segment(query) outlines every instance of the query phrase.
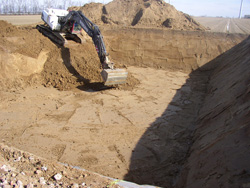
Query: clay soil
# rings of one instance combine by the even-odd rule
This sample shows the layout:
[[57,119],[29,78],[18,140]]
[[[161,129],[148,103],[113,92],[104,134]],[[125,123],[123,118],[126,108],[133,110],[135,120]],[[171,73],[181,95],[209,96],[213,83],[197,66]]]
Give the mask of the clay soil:
[[[121,26],[115,22],[112,14],[107,14],[114,4],[106,5],[106,11],[100,13],[100,21],[104,13],[109,22],[100,26],[111,60],[115,62],[117,67],[127,69],[129,73],[127,84],[111,87],[104,87],[100,74],[100,64],[97,54],[90,38],[82,35],[83,43],[79,45],[70,40],[64,47],[57,46],[35,29],[34,25],[24,26],[14,26],[4,21],[0,21],[0,79],[0,119],[2,150],[1,165],[8,164],[17,168],[22,167],[20,178],[26,185],[30,182],[39,183],[37,179],[43,175],[49,185],[63,186],[77,184],[84,187],[82,182],[86,182],[86,187],[109,187],[114,186],[111,180],[95,175],[89,171],[95,172],[109,177],[128,180],[141,184],[148,184],[165,187],[171,187],[175,185],[178,176],[190,153],[199,113],[202,108],[208,92],[208,85],[212,71],[217,67],[218,62],[211,61],[246,39],[247,35],[204,32],[203,27],[196,24],[192,20],[183,25],[180,20],[190,18],[178,12],[174,22],[179,19],[178,24],[168,28],[164,26],[149,26],[143,17],[152,12],[147,9],[150,5],[153,11],[161,1],[146,2],[138,7],[143,13],[136,27],[124,27],[125,19]],[[79,167],[88,171],[84,173],[61,166],[57,167],[57,162]],[[43,165],[52,170],[38,176],[36,171],[41,169]],[[53,178],[56,173],[63,173],[62,185]],[[21,156],[24,164],[10,162]],[[42,157],[32,162],[28,157],[33,155]],[[26,180],[22,172],[30,177],[36,178]],[[6,145],[15,147],[20,150],[8,149]],[[103,11],[103,5],[98,4],[100,10]],[[183,30],[172,30],[181,26]],[[218,160],[223,161],[223,154]],[[86,179],[88,175],[95,178]],[[30,168],[27,163],[32,163]],[[187,164],[186,169],[191,169]]]

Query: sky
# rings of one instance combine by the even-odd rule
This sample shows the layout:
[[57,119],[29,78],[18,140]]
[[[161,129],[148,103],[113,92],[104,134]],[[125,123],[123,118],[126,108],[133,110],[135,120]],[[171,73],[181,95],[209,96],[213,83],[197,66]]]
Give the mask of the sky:
[[[226,17],[233,17],[237,18],[239,15],[241,0],[165,0],[165,2],[172,4],[176,9],[185,13],[187,13],[193,16],[210,16],[215,17],[219,16]],[[242,16],[246,15],[250,15],[250,0],[243,0],[242,12]],[[110,2],[112,0],[92,0],[93,2],[97,2],[106,3]],[[89,2],[91,1],[87,1],[87,3]]]

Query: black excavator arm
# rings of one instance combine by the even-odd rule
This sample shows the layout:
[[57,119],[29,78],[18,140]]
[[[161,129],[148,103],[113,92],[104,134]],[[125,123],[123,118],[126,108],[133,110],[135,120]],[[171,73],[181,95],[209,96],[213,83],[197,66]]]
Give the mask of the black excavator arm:
[[61,25],[61,29],[62,31],[69,28],[67,28],[70,23],[75,22],[80,25],[83,30],[91,37],[95,46],[101,63],[103,67],[103,68],[107,68],[107,64],[106,60],[107,54],[108,56],[106,49],[103,39],[103,36],[102,36],[98,26],[93,23],[80,11],[70,11],[68,15],[63,17],[60,17],[59,20],[58,20]]

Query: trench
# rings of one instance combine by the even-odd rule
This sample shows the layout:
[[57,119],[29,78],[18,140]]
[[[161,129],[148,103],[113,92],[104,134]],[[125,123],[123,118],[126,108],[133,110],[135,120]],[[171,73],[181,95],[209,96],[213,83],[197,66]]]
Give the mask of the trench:
[[[206,116],[214,118],[224,112],[233,113],[231,117],[226,117],[225,121],[230,125],[230,118],[240,115],[244,116],[242,124],[247,130],[246,121],[248,104],[239,104],[241,110],[230,110],[221,104],[227,104],[233,98],[228,95],[228,100],[220,104],[219,99],[215,99],[219,107],[218,112],[212,112],[216,105],[209,108],[203,105],[209,105],[209,97],[216,96],[216,91],[220,91],[227,82],[226,78],[212,79],[221,74],[219,70],[225,66],[231,72],[230,66],[234,67],[236,59],[240,67],[237,76],[243,79],[231,85],[233,92],[240,82],[247,83],[247,76],[249,72],[246,63],[248,42],[243,43],[246,47],[234,47],[247,37],[245,35],[216,33],[172,31],[157,29],[136,29],[104,29],[103,34],[107,43],[107,48],[113,61],[118,62],[118,65],[126,65],[131,74],[140,82],[130,89],[118,89],[89,92],[88,88],[77,90],[61,91],[51,88],[44,88],[28,89],[18,94],[11,94],[15,100],[3,100],[1,122],[1,137],[11,145],[40,156],[76,166],[108,176],[138,183],[166,187],[189,187],[203,184],[196,184],[191,182],[202,182],[205,178],[207,183],[217,180],[222,182],[229,180],[222,175],[216,180],[212,177],[215,172],[219,175],[220,168],[215,166],[207,173],[203,168],[205,162],[196,152],[208,147],[211,140],[221,139],[233,131],[227,127],[225,132],[217,137],[206,140],[201,139],[207,134],[209,135],[211,126],[207,125],[207,130],[202,130],[204,119],[208,121]],[[67,66],[69,62],[74,60],[74,54],[82,54],[86,59],[88,52],[71,53],[70,49],[61,49],[61,64],[75,77],[85,79],[85,75],[76,72],[79,68],[73,63]],[[243,48],[237,53],[245,52],[240,55],[235,55],[234,63],[228,56],[225,60],[230,61],[229,65],[223,64],[223,56],[233,53],[231,49]],[[250,91],[245,86],[235,95],[237,99],[247,97]],[[242,176],[238,174],[240,182],[248,181],[248,173],[247,169]],[[196,162],[190,156],[200,159],[198,167],[192,164]],[[201,175],[194,173],[198,168],[203,170]],[[242,147],[246,147],[248,137],[246,136]],[[225,172],[228,176],[232,174],[234,168],[230,168],[230,172]],[[223,160],[224,154],[218,155],[218,159]],[[238,179],[234,177],[233,183],[237,184]],[[222,83],[218,86],[214,86],[213,83]],[[211,110],[206,114],[206,108]],[[226,162],[223,169],[228,167]],[[204,142],[199,144],[199,139]],[[4,122],[9,122],[7,126]],[[237,144],[241,143],[240,139]]]

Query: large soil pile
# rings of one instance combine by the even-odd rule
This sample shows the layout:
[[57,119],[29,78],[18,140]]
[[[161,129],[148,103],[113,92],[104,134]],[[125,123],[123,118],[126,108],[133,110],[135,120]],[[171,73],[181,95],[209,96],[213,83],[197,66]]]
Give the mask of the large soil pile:
[[[62,90],[67,90],[72,88],[81,87],[95,83],[99,83],[103,81],[99,73],[101,72],[99,59],[93,44],[89,41],[85,42],[82,44],[76,44],[70,41],[65,47],[61,47],[57,46],[47,38],[40,33],[33,27],[16,27],[4,21],[0,21],[0,62],[1,70],[0,79],[1,77],[0,86],[5,90],[16,88],[24,87],[28,84],[40,83],[46,86],[52,86]],[[129,76],[128,83],[127,85],[131,85],[136,84],[136,80],[135,80]]]
[[93,3],[87,4],[82,7],[73,7],[70,9],[76,9],[80,10],[91,20],[96,24],[107,24],[123,26],[128,26],[151,27],[164,27],[172,29],[185,30],[204,30],[206,29],[188,15],[176,10],[173,6],[167,3],[162,0],[115,0],[105,5],[98,3]]
[[29,81],[32,81],[28,77],[33,74],[41,72],[43,70],[43,66],[47,58],[50,47],[50,44],[48,40],[44,40],[41,35],[30,28],[26,28],[20,29],[4,21],[0,21],[0,41],[1,39],[0,48],[0,55],[1,75],[0,73],[1,80],[0,85],[5,89],[19,87],[23,85],[25,77],[27,77]]

